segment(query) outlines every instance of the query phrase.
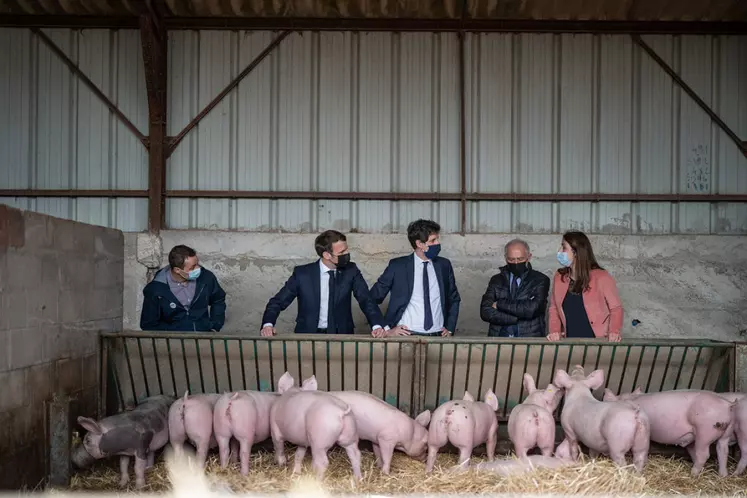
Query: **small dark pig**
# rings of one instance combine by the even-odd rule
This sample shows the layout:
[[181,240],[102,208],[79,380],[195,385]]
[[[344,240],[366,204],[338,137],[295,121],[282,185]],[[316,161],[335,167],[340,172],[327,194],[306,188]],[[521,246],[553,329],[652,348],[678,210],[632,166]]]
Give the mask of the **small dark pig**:
[[72,460],[76,467],[83,469],[89,467],[95,460],[117,455],[120,455],[120,465],[121,477],[119,485],[124,488],[129,480],[129,457],[135,456],[136,490],[145,486],[145,470],[153,465],[155,453],[169,442],[168,421],[168,411],[175,398],[171,396],[160,395],[147,398],[132,410],[108,417],[98,421],[85,417],[78,417],[77,422],[88,431],[81,444],[76,446],[72,452]]

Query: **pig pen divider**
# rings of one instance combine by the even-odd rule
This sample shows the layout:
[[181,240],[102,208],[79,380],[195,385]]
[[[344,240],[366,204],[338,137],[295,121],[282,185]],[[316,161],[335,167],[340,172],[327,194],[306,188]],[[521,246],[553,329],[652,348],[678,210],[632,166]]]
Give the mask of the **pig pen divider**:
[[321,390],[359,390],[371,393],[412,416],[469,392],[477,399],[482,399],[487,389],[492,389],[500,401],[499,420],[506,421],[511,409],[525,398],[523,373],[531,374],[540,388],[548,385],[558,367],[568,370],[578,363],[589,372],[600,367],[605,373],[605,386],[617,394],[631,391],[638,385],[647,393],[675,389],[707,389],[721,392],[735,389],[735,378],[747,360],[736,353],[745,349],[734,343],[706,340],[654,340],[632,339],[617,343],[601,342],[597,340],[566,340],[553,344],[543,339],[507,339],[464,337],[439,338],[409,337],[378,339],[363,335],[303,335],[263,337],[233,334],[122,331],[101,334],[101,415],[115,413],[156,394],[183,396],[186,391],[193,393],[244,390],[274,391],[279,377],[288,370],[297,382],[314,374]]

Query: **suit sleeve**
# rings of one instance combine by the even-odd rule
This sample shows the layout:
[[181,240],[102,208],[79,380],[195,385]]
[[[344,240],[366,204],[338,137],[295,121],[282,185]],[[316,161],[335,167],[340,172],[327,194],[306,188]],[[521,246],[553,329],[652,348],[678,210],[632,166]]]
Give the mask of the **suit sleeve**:
[[456,325],[457,325],[461,299],[460,295],[458,291],[452,266],[449,261],[448,270],[448,295],[446,316],[444,318],[445,328],[453,334],[456,332]]
[[390,260],[384,272],[375,283],[370,290],[370,295],[376,304],[381,304],[384,300],[390,291],[393,283],[395,272],[393,268],[393,261]]
[[549,290],[549,279],[545,276],[535,288],[530,297],[518,300],[506,299],[495,300],[497,309],[515,317],[526,320],[534,318],[544,313],[546,309]]
[[281,311],[285,310],[293,301],[298,295],[298,289],[299,285],[296,268],[293,273],[280,290],[269,301],[265,309],[262,319],[262,324],[270,323],[275,325]]
[[225,302],[226,294],[218,282],[217,278],[215,278],[214,283],[213,290],[210,296],[209,302],[210,306],[210,317],[212,329],[219,332],[224,325],[225,321],[226,303]]
[[482,297],[480,307],[480,316],[482,320],[496,326],[507,326],[516,324],[518,321],[516,317],[498,309],[491,307],[496,301],[496,288],[500,285],[499,276],[493,276],[489,282],[485,292]]
[[359,268],[356,267],[352,283],[352,290],[355,297],[371,328],[376,325],[384,327],[384,319],[377,304],[372,297],[367,284]]
[[[550,295],[549,311],[548,312],[548,333],[551,334],[555,333],[563,335],[562,332],[562,324],[557,306],[554,297]],[[557,285],[559,278],[558,274],[556,273],[553,280],[553,286]]]
[[604,285],[602,286],[605,300],[609,309],[610,317],[609,335],[615,335],[620,334],[623,324],[624,312],[614,277],[608,274],[604,280]]
[[143,292],[144,297],[140,320],[140,328],[145,331],[167,330],[166,325],[161,320],[159,297],[146,286]]

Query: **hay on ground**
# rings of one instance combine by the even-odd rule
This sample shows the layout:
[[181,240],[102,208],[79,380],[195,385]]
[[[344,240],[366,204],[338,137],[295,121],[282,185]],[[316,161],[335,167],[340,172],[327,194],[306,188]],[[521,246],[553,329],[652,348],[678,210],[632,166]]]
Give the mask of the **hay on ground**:
[[[383,475],[376,466],[373,454],[366,452],[362,454],[363,481],[355,483],[347,456],[343,451],[335,449],[329,453],[330,463],[322,485],[324,491],[333,494],[489,494],[503,493],[600,495],[604,494],[669,495],[674,494],[701,495],[747,495],[747,476],[721,478],[712,464],[697,478],[690,477],[691,462],[672,457],[651,456],[642,476],[637,474],[632,467],[620,468],[604,457],[593,461],[587,459],[574,466],[558,469],[539,469],[534,472],[504,478],[491,473],[471,471],[456,475],[446,471],[457,462],[457,455],[439,454],[437,466],[433,473],[425,475],[424,464],[395,451],[390,477]],[[289,464],[283,468],[277,467],[272,453],[260,452],[252,455],[249,475],[245,477],[240,474],[238,464],[229,465],[227,469],[221,469],[216,457],[210,456],[205,477],[214,489],[234,492],[277,493],[293,491],[301,486],[308,491],[308,481],[313,479],[310,454],[305,460],[302,475],[292,475],[293,452],[288,452]],[[77,474],[72,478],[71,491],[118,491],[119,467],[115,462],[86,473]],[[146,476],[147,485],[143,492],[160,492],[173,490],[166,462],[161,458]],[[134,474],[129,484],[134,485]]]

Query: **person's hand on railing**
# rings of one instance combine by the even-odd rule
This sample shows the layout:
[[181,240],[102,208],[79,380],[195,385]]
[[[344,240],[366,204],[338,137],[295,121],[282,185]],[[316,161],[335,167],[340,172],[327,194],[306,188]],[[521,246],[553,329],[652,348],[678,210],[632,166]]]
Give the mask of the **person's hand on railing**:
[[452,335],[452,332],[448,331],[445,327],[441,329],[441,333],[442,337],[448,337]]
[[386,337],[401,336],[407,336],[411,335],[406,325],[399,325],[395,327],[390,329],[386,333]]
[[621,340],[621,335],[619,334],[609,334],[608,337],[608,341],[611,342],[620,342]]
[[559,341],[561,337],[560,334],[561,333],[554,332],[556,333],[551,333],[547,335],[547,339],[552,342]]
[[387,332],[388,331],[383,328],[378,328],[371,331],[371,333],[372,337],[377,338],[382,338],[387,336]]
[[264,337],[270,337],[275,335],[275,328],[272,326],[266,326],[261,329],[261,336]]

